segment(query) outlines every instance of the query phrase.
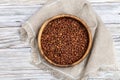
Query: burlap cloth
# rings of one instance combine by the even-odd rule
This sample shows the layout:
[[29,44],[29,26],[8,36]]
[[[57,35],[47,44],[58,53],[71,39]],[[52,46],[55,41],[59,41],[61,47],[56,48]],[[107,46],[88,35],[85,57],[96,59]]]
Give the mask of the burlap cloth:
[[[113,46],[112,42],[112,37],[108,31],[106,30],[105,26],[98,15],[94,12],[90,4],[90,3],[85,0],[51,0],[44,6],[29,19],[22,26],[20,30],[20,32],[22,40],[28,40],[31,47],[31,51],[32,55],[31,54],[32,59],[32,63],[38,67],[43,70],[49,70],[52,75],[61,80],[70,80],[68,79],[74,80],[78,79],[79,80],[86,80],[91,77],[94,77],[99,76],[99,70],[104,67],[105,67],[105,69],[109,68],[105,66],[108,66],[113,65],[115,61],[114,58]],[[82,62],[77,65],[73,66],[74,67],[62,68],[53,66],[47,63],[46,62],[41,56],[39,52],[38,47],[37,38],[38,32],[42,23],[47,19],[58,14],[71,14],[76,16],[84,20],[87,24],[91,30],[92,34],[93,41],[93,45],[90,53]]]

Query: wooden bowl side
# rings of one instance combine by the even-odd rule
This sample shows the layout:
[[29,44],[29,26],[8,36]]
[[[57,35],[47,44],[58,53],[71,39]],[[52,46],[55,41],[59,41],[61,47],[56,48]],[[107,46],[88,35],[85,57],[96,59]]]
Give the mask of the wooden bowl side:
[[[91,48],[92,44],[92,37],[91,32],[87,24],[81,19],[75,16],[68,14],[61,14],[56,16],[55,16],[46,20],[42,25],[38,33],[38,45],[40,53],[49,63],[54,65],[57,66],[62,67],[66,67],[73,66],[81,62],[88,54]],[[41,43],[41,39],[42,33],[44,29],[49,22],[54,19],[61,18],[62,17],[69,17],[74,19],[78,21],[84,25],[84,26],[87,30],[89,38],[89,42],[88,47],[85,53],[81,59],[70,65],[63,65],[57,64],[53,62],[45,56],[45,55],[42,49]]]

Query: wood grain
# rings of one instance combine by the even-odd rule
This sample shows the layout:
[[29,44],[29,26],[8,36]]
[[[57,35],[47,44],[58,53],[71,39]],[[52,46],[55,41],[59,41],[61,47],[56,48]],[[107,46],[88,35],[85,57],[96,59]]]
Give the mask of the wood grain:
[[[57,80],[49,74],[51,72],[39,70],[38,68],[34,66],[29,63],[30,57],[30,47],[28,43],[23,43],[20,39],[19,33],[18,30],[19,30],[21,25],[32,15],[48,1],[46,0],[0,0],[0,40],[0,80]],[[119,0],[87,0],[90,1],[92,4],[92,6],[97,13],[102,19],[105,24],[107,29],[112,33],[116,55],[117,63],[120,64],[120,24],[120,4]],[[108,76],[109,74],[110,73],[106,73],[101,76]],[[120,72],[118,72],[119,73],[120,75]]]

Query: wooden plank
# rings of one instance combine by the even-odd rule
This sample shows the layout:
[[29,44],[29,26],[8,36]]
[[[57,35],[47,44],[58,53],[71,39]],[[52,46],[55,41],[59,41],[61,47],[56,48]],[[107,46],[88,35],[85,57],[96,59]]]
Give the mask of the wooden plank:
[[[17,26],[21,26],[21,24],[22,24],[32,15],[40,8],[43,6],[41,5],[26,6],[16,5],[18,6],[14,6],[10,5],[12,6],[1,6],[0,9],[0,22],[1,26],[0,27],[11,26],[15,27]],[[120,3],[99,3],[101,4],[97,3],[93,3],[92,6],[94,9],[102,19],[104,23],[111,24],[111,23],[116,24],[120,23]]]
[[[53,78],[49,73],[48,71],[43,71],[38,69],[40,68],[35,67],[27,62],[29,61],[30,53],[30,48],[24,48],[20,49],[0,49],[0,79],[2,80],[6,79],[5,80],[9,79],[7,80],[17,79],[21,79],[19,80],[26,79],[31,79],[29,80],[36,79],[41,79],[39,80],[45,79],[43,80],[47,79],[48,80]],[[13,54],[14,53],[16,54]]]
[[40,4],[44,4],[49,0],[0,0],[0,5],[33,5]]
[[104,3],[98,4],[100,3],[94,3],[96,4],[92,4],[93,8],[98,14],[102,19],[104,23],[111,24],[111,23],[116,24],[120,23],[120,3]]
[[[15,6],[11,5],[12,6],[0,6],[0,14],[1,16],[10,15],[31,15],[32,14],[40,8],[43,6],[41,5],[34,5],[30,6],[30,5],[27,6],[23,5],[25,6],[19,5]],[[26,12],[26,10],[27,10],[27,11]]]
[[23,47],[23,45],[25,49],[25,47],[29,47],[27,43],[24,43],[20,41],[19,33],[18,29],[19,29],[21,28],[13,27],[15,28],[11,27],[13,28],[0,28],[0,48],[12,48]]
[[[0,5],[32,5],[41,4],[45,4],[47,1],[51,1],[49,0],[0,0]],[[89,0],[87,1],[94,2],[120,2],[120,0]]]

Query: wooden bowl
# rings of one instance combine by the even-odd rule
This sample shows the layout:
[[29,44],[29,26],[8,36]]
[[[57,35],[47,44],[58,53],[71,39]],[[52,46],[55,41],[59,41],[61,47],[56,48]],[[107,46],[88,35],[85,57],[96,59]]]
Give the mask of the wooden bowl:
[[[61,67],[66,67],[73,66],[79,63],[84,59],[85,59],[85,58],[89,53],[91,48],[92,42],[92,36],[89,28],[87,24],[81,19],[75,16],[67,14],[60,14],[62,15],[53,16],[53,17],[46,20],[42,25],[38,33],[38,44],[40,53],[45,59],[47,61],[53,65]],[[55,19],[62,18],[63,17],[68,17],[76,20],[80,22],[86,29],[88,33],[89,39],[89,41],[87,49],[82,57],[83,58],[81,58],[77,61],[71,64],[64,65],[58,64],[49,59],[47,56],[45,56],[44,52],[41,45],[41,39],[42,33],[47,24],[51,21]]]

